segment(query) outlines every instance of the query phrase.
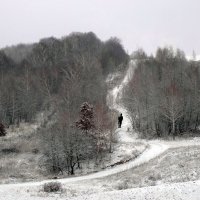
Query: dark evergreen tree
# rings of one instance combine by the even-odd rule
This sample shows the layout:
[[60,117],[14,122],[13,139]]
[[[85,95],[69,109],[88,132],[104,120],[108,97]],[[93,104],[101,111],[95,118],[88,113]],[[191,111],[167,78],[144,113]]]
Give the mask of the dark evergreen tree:
[[80,112],[80,118],[76,123],[76,127],[80,129],[81,130],[88,132],[90,130],[95,128],[94,119],[94,115],[93,106],[88,103],[89,102],[85,102],[81,105]]

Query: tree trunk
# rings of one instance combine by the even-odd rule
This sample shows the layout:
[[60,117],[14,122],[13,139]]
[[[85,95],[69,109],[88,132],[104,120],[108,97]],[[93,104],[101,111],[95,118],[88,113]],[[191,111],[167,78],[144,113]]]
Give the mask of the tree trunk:
[[175,120],[173,118],[172,125],[172,132],[173,140],[175,140]]

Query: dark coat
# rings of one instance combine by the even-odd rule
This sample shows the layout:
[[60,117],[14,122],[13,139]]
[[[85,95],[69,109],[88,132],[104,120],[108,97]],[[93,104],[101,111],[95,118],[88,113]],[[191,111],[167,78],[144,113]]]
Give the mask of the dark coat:
[[118,121],[121,122],[122,122],[123,118],[123,116],[121,114],[118,118]]

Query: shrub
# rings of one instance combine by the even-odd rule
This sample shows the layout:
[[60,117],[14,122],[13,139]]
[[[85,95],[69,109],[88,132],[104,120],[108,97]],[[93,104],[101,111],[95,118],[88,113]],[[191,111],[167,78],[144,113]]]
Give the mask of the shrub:
[[1,123],[0,124],[0,136],[5,136],[6,134],[5,126]]
[[43,189],[44,189],[44,193],[45,192],[51,193],[49,192],[55,192],[62,191],[62,186],[60,182],[48,182],[50,183],[45,183]]
[[18,153],[20,152],[17,148],[13,147],[9,148],[5,148],[0,151],[5,154]]
[[119,190],[124,190],[129,188],[128,180],[124,180],[126,181],[123,181],[117,184],[116,189]]
[[39,152],[40,151],[36,148],[32,149],[32,151],[33,154],[38,154]]

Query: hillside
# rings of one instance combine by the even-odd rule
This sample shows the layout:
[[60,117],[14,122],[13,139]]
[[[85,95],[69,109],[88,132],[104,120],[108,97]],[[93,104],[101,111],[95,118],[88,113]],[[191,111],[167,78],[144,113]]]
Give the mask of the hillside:
[[[127,115],[125,115],[125,120],[121,130],[117,129],[116,135],[118,139],[118,144],[125,144],[124,149],[128,150],[129,148],[128,144],[133,143],[134,147],[138,143],[147,145],[146,150],[137,157],[137,158],[105,170],[85,176],[66,178],[65,179],[49,180],[38,182],[2,185],[0,187],[0,194],[3,199],[11,200],[15,197],[24,200],[39,199],[57,199],[61,200],[68,199],[109,199],[134,199],[138,200],[143,199],[167,199],[171,200],[188,199],[198,199],[200,193],[199,188],[199,163],[197,162],[200,150],[199,145],[199,138],[178,138],[174,141],[166,140],[143,140],[139,139],[136,133],[132,134],[129,130],[131,124]],[[132,70],[128,70],[126,75],[119,85],[112,89],[110,93],[113,95],[114,101],[113,108],[125,113],[124,109],[115,98],[119,97],[123,87],[126,86],[128,79],[127,78]],[[48,193],[43,191],[44,184],[49,182],[60,182],[62,186],[62,190],[55,193]],[[129,69],[133,69],[134,65],[130,65]],[[185,182],[193,180],[193,182]],[[184,182],[186,183],[176,183],[178,182]],[[141,148],[141,145],[137,147]]]
[[[0,97],[0,121],[3,127],[6,129],[7,135],[0,138],[1,145],[0,149],[2,168],[2,172],[9,168],[6,173],[1,173],[1,183],[20,182],[34,180],[40,180],[54,176],[60,176],[65,177],[76,174],[79,175],[99,170],[122,160],[131,159],[123,157],[117,160],[110,158],[111,148],[115,140],[112,136],[111,132],[116,124],[112,116],[117,115],[107,106],[106,101],[109,86],[106,82],[107,75],[117,72],[122,76],[127,66],[129,58],[120,42],[117,38],[111,38],[105,42],[100,40],[93,32],[87,33],[73,33],[60,39],[54,38],[45,38],[32,45],[18,45],[5,48],[0,50],[0,68],[1,72]],[[132,149],[135,154],[140,153]],[[107,162],[102,162],[103,157]]]

